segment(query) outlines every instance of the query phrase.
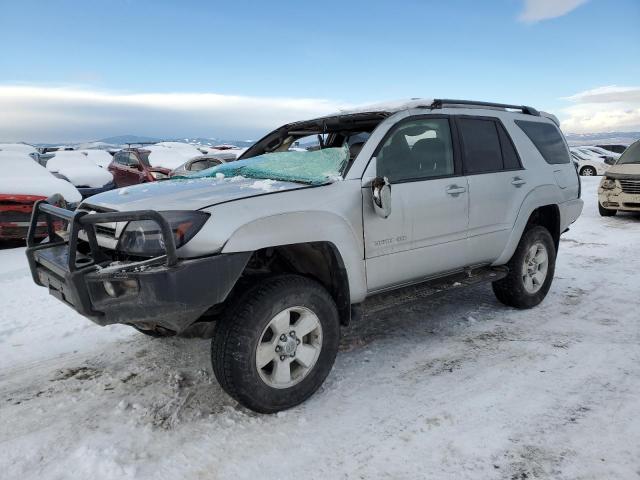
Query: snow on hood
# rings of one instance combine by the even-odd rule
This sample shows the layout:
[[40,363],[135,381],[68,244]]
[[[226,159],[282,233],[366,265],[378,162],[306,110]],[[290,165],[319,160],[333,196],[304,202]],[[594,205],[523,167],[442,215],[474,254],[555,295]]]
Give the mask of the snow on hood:
[[77,202],[81,200],[81,196],[77,189],[70,183],[54,176],[25,153],[13,151],[0,151],[0,168],[2,172],[0,179],[0,194],[33,195],[48,197],[59,193],[69,202]]
[[83,154],[90,160],[97,165],[105,169],[106,169],[113,159],[112,155],[107,152],[109,151],[98,149],[86,149],[84,150],[78,150],[78,152]]
[[156,144],[145,146],[144,149],[150,152],[148,160],[151,167],[155,167],[166,168],[172,170],[180,166],[192,158],[196,156],[202,155],[202,152],[192,145],[186,143],[176,142],[161,142]]
[[0,143],[0,151],[9,152],[14,152],[28,154],[37,152],[35,148],[29,145],[18,143]]
[[76,151],[58,151],[54,157],[47,161],[46,167],[49,171],[58,173],[68,178],[71,183],[77,187],[87,187],[96,188],[104,186],[113,180],[112,174],[108,171],[95,164],[86,154]]
[[105,192],[91,197],[87,203],[120,211],[126,211],[143,209],[166,210],[194,210],[225,202],[264,194],[304,188],[309,188],[309,186],[290,182],[270,180],[259,180],[241,177],[225,177],[220,173],[217,177],[200,178],[196,179],[188,178],[147,183]]

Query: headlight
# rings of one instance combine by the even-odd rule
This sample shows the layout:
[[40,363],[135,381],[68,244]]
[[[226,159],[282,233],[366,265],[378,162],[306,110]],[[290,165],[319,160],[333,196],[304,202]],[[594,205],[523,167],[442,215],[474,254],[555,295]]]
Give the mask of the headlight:
[[[157,256],[165,253],[165,246],[160,227],[157,223],[151,220],[130,221],[122,233],[116,250],[129,254],[143,256]],[[189,242],[202,227],[209,217],[208,213],[197,211],[165,211],[159,213],[167,220],[173,233],[176,249]]]
[[155,180],[160,180],[169,178],[169,175],[165,174],[161,172],[153,171],[151,171],[150,174]]
[[600,186],[603,189],[611,190],[616,188],[616,184],[615,180],[607,177],[605,177],[602,181]]

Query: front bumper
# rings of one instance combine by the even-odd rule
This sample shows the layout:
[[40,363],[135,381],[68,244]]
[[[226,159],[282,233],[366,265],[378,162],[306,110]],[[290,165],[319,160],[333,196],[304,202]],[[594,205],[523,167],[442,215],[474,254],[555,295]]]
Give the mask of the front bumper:
[[610,190],[599,188],[598,195],[598,200],[601,206],[606,209],[634,212],[640,212],[640,194],[630,194],[623,192],[618,188]]
[[[186,329],[211,307],[224,301],[241,274],[250,256],[250,252],[225,255],[216,255],[195,259],[177,259],[172,235],[166,238],[167,255],[136,262],[114,262],[91,240],[96,238],[92,227],[100,222],[124,221],[150,217],[161,222],[153,212],[122,212],[88,215],[61,209],[39,202],[34,209],[34,218],[42,210],[49,217],[56,216],[70,222],[68,241],[53,234],[54,241],[36,245],[30,232],[28,239],[27,257],[35,283],[48,288],[51,294],[99,325],[126,324],[149,330],[159,327],[178,333]],[[78,232],[81,228],[86,232],[91,251],[84,254],[78,251]]]

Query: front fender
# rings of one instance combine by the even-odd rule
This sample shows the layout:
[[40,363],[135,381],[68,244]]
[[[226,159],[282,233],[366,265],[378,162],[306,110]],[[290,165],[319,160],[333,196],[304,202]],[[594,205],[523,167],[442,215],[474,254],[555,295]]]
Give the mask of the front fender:
[[332,243],[337,249],[342,257],[347,273],[350,290],[351,303],[356,303],[364,300],[366,293],[366,277],[363,256],[364,249],[361,236],[357,236],[347,220],[333,213],[318,211],[305,211],[303,212],[288,212],[260,218],[247,223],[236,229],[225,244],[221,253],[230,253],[252,251],[272,247],[303,243],[324,241]]

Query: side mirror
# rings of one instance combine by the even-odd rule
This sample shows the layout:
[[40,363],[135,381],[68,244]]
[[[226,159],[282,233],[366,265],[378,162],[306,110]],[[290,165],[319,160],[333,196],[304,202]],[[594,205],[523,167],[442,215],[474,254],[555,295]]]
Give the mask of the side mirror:
[[371,187],[372,188],[373,202],[374,209],[377,215],[383,218],[388,218],[391,213],[391,185],[386,177],[376,177],[373,181]]
[[615,161],[613,157],[607,156],[606,158],[605,156],[604,163],[611,165],[615,164]]

